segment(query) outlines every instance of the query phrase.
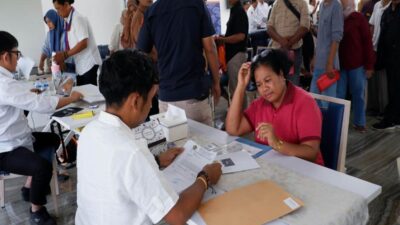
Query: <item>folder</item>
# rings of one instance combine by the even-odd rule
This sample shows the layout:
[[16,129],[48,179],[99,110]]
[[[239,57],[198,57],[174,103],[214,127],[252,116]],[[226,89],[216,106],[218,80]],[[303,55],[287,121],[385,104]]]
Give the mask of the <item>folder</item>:
[[202,204],[198,211],[207,225],[219,225],[223,224],[236,225],[261,225],[279,218],[298,209],[304,205],[302,201],[292,196],[276,184],[274,182],[265,180],[227,192]]

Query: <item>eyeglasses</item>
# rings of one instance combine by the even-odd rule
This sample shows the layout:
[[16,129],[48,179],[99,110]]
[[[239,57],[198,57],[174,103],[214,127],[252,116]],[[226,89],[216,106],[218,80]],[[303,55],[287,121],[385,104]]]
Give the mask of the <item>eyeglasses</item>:
[[254,56],[252,60],[252,64],[253,63],[257,62],[260,58],[264,58],[264,57],[268,56],[268,54],[273,50],[269,49],[266,49],[264,50],[260,53]]
[[17,59],[21,58],[22,56],[22,52],[20,51],[7,51],[10,53],[15,53],[17,55]]

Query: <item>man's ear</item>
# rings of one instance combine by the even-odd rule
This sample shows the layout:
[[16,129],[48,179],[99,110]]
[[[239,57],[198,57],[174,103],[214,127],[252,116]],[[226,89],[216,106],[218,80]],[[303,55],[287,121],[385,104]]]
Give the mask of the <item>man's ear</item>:
[[140,95],[136,92],[132,93],[128,96],[127,102],[132,110],[139,111],[140,111],[141,107]]

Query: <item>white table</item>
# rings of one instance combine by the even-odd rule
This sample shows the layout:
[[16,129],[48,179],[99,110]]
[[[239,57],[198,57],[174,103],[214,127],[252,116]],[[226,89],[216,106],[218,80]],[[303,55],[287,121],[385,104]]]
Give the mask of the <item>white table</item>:
[[[265,169],[261,172],[256,170],[237,173],[223,176],[217,186],[219,188],[228,191],[238,185],[244,185],[243,181],[250,182],[262,179],[264,175],[268,177],[279,176],[276,182],[289,192],[305,201],[306,206],[299,210],[282,218],[269,223],[267,225],[309,225],[316,224],[320,225],[325,224],[335,224],[348,225],[365,224],[368,218],[368,204],[381,193],[381,187],[354,177],[303,160],[298,158],[285,156],[272,150],[257,159],[258,163]],[[191,120],[189,120],[189,137],[199,142],[213,143],[222,146],[230,143],[238,138],[231,136],[224,132]],[[68,129],[74,130],[85,125],[95,118],[95,117],[78,121],[74,121],[69,118],[52,118]],[[332,209],[325,204],[321,204],[321,208],[326,212],[320,212],[316,198],[310,190],[304,188],[313,188],[315,185],[315,193],[321,193],[321,190],[329,190],[326,194],[321,195],[321,200],[328,199],[332,205]],[[360,213],[360,219],[359,223],[345,222],[346,218],[352,214]],[[205,224],[197,212],[188,223],[193,224],[201,225]],[[320,220],[312,222],[308,221],[304,224],[304,218],[314,217],[314,213],[316,218],[320,217]],[[346,207],[349,207],[348,212],[341,208],[341,201],[346,202]],[[320,222],[328,217],[332,217],[335,219],[326,223]],[[297,182],[298,186],[287,185],[292,182]],[[334,213],[337,217],[331,215]],[[339,202],[340,198],[344,198]]]
[[[354,198],[355,207],[361,207],[364,211],[368,210],[367,205],[381,193],[381,187],[354,177],[308,162],[298,158],[285,156],[273,150],[271,150],[256,160],[261,164],[269,169],[275,169],[277,173],[281,172],[290,176],[294,179],[301,177],[309,182],[314,182],[316,186],[321,186],[320,189],[325,188],[332,191],[321,197],[321,201],[324,198],[334,201],[336,199],[330,199],[328,195],[349,196],[346,198]],[[194,121],[189,121],[189,138],[199,138],[202,140],[207,139],[212,143],[219,145],[227,144],[236,139],[236,137],[231,137],[224,132],[204,125]],[[302,211],[296,212],[273,222],[267,225],[282,225],[293,224],[286,221],[291,221],[295,224],[304,217],[312,215],[311,209],[316,206],[306,204],[307,209]],[[233,178],[234,176],[246,179],[254,175],[259,178],[262,178],[262,175],[257,175],[257,172],[241,172],[244,174],[238,173],[230,177],[229,179],[221,178],[222,183],[216,186],[224,186],[228,183],[235,185],[238,181]],[[200,225],[205,224],[197,212],[190,222]],[[310,202],[315,203],[315,198],[305,195],[303,200]],[[284,181],[281,185],[292,193],[296,192],[296,188],[292,187],[285,187]],[[340,209],[335,209],[335,205],[340,204],[340,202],[331,202],[332,206],[332,210],[338,210],[340,213]],[[327,215],[334,212],[319,212],[317,208],[312,210],[316,210],[315,215],[327,213]],[[344,222],[339,223],[341,218],[337,218],[338,224],[349,224]],[[308,191],[304,189],[303,191],[296,194],[300,195]],[[316,221],[312,223],[307,224],[324,224]],[[359,221],[363,225],[366,221]],[[347,204],[353,204],[350,200]],[[364,214],[363,220],[367,219]],[[297,220],[291,217],[298,217]],[[247,180],[251,181],[251,177]],[[336,216],[342,216],[339,214]],[[290,183],[291,181],[285,182]]]

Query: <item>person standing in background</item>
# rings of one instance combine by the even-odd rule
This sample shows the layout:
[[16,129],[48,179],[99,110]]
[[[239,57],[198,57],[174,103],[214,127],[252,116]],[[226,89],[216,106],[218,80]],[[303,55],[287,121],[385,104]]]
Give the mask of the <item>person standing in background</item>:
[[136,0],[128,0],[127,3],[127,10],[124,23],[124,27],[121,38],[121,44],[124,49],[129,48],[133,48],[134,46],[133,28],[132,28],[134,21],[133,23],[133,18],[138,6],[137,5]]
[[64,51],[55,52],[54,60],[59,65],[64,65],[64,61],[71,57],[72,57],[75,63],[77,76],[77,86],[88,84],[97,85],[97,71],[102,62],[98,48],[94,38],[93,32],[88,20],[71,6],[75,0],[52,0],[55,8],[60,16],[64,18],[65,42],[66,47]]
[[287,77],[292,83],[298,86],[300,83],[300,73],[303,60],[302,50],[303,42],[303,38],[309,30],[310,26],[310,18],[307,3],[303,0],[277,0],[272,9],[268,24],[267,32],[272,39],[271,47],[276,49],[279,48],[294,52],[294,72]]
[[372,40],[369,28],[368,22],[362,14],[355,11],[355,4],[354,0],[341,0],[343,8],[344,22],[344,31],[342,40],[339,47],[339,55],[341,71],[339,80],[337,84],[337,97],[344,99],[346,98],[347,90],[348,88],[352,97],[351,101],[353,110],[353,125],[356,130],[362,133],[366,131],[365,100],[365,86],[367,82],[367,78],[371,77],[373,73],[375,58],[372,45]]
[[[231,98],[232,98],[237,85],[238,79],[238,72],[241,66],[247,59],[247,54],[246,50],[248,35],[248,27],[249,25],[247,15],[242,6],[240,0],[229,0],[229,4],[232,6],[230,10],[230,15],[229,19],[227,23],[227,28],[225,36],[220,36],[216,37],[216,41],[222,44],[225,44],[226,51],[227,71],[229,79],[228,85]],[[245,101],[245,107],[247,101]]]
[[399,62],[400,54],[400,0],[392,0],[392,1],[388,8],[383,13],[381,21],[381,31],[378,44],[377,55],[377,63],[376,68],[377,70],[386,69],[388,90],[388,103],[385,109],[383,120],[373,125],[373,128],[382,130],[385,129],[393,129],[400,124],[400,94],[399,90],[400,84],[400,66]]
[[[375,75],[371,77],[368,82],[368,96],[367,111],[373,116],[383,115],[385,106],[387,105],[388,100],[387,83],[387,79],[385,70],[375,71]],[[375,4],[373,12],[369,21],[372,37],[373,47],[376,54],[377,51],[378,43],[381,30],[381,20],[383,12],[385,11],[390,4],[390,0],[381,0]]]
[[[215,43],[213,37],[215,33],[208,10],[203,0],[157,0],[145,13],[144,23],[141,29],[137,45],[137,49],[150,53],[155,46],[158,56],[157,63],[160,75],[159,102],[159,108],[161,113],[167,111],[168,104],[172,104],[185,110],[188,118],[195,120],[208,125],[212,125],[212,114],[211,107],[209,103],[210,89],[211,88],[215,102],[217,105],[221,92],[220,85],[219,68]],[[203,55],[204,50],[212,76],[212,80],[205,72],[205,61]]]
[[48,27],[49,31],[47,33],[46,38],[44,44],[42,48],[42,52],[39,63],[39,71],[44,71],[44,66],[46,59],[50,59],[52,55],[53,52],[56,52],[61,50],[61,44],[63,32],[63,19],[58,15],[56,11],[51,9],[47,11],[44,17],[44,21]]
[[[323,0],[320,5],[319,20],[317,27],[317,39],[315,55],[312,63],[313,77],[310,88],[310,92],[329,96],[336,97],[337,87],[337,83],[335,83],[322,92],[317,88],[317,81],[321,75],[326,74],[331,80],[334,76],[334,70],[340,70],[338,52],[339,43],[342,40],[344,23],[343,10],[341,4],[338,0]],[[326,106],[325,104],[321,104],[322,106]]]

